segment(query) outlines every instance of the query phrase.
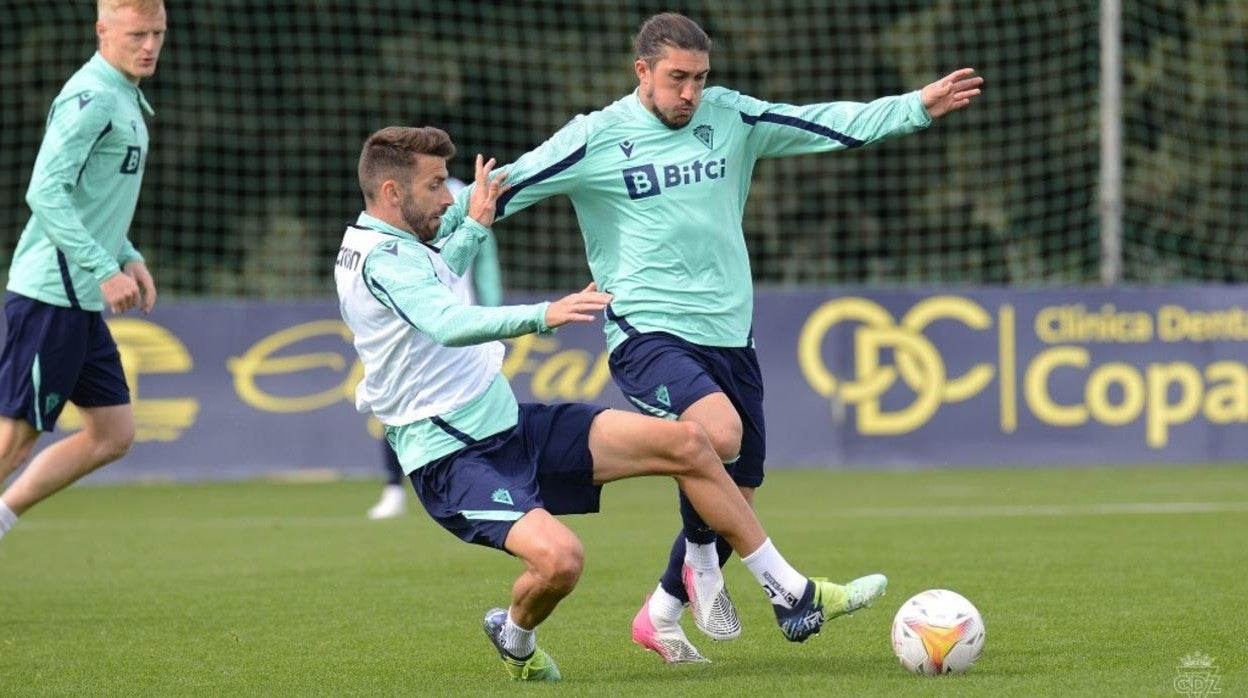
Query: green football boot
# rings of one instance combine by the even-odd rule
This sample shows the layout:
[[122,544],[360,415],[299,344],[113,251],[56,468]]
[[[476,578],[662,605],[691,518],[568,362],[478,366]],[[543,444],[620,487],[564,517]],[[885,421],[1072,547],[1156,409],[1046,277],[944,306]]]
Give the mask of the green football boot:
[[501,634],[507,618],[507,609],[495,608],[486,613],[483,620],[483,629],[498,652],[503,663],[512,679],[518,681],[560,681],[562,677],[556,664],[546,652],[539,648],[526,658],[515,657],[504,648],[501,638]]

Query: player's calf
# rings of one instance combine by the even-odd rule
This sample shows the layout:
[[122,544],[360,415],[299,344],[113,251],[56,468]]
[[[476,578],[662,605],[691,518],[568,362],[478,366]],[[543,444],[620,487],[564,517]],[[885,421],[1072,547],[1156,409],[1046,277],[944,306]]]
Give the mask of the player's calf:
[[25,421],[0,416],[0,482],[2,482],[27,459],[40,434]]

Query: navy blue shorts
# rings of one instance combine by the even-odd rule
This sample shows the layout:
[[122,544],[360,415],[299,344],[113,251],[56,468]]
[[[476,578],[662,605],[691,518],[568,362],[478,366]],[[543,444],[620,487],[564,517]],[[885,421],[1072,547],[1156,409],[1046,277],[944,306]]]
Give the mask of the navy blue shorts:
[[552,405],[520,404],[518,424],[513,429],[466,446],[461,450],[420,467],[409,475],[417,496],[435,521],[465,542],[506,550],[504,544],[513,524],[529,511],[540,507],[555,515],[598,513],[602,486],[593,483],[593,462],[587,439],[593,419],[607,408],[591,405],[571,403]]
[[128,404],[130,399],[118,349],[100,312],[55,306],[9,292],[5,300],[6,342],[0,360],[0,415],[26,421],[40,431],[51,432],[67,400],[81,407],[101,407]]
[[755,350],[751,347],[731,348],[700,346],[665,332],[646,332],[632,335],[614,349],[609,358],[609,365],[614,381],[634,406],[644,413],[674,420],[698,400],[713,393],[723,392],[735,407],[741,419],[743,428],[740,457],[728,467],[735,483],[743,487],[759,487],[764,480],[765,437],[762,378]]

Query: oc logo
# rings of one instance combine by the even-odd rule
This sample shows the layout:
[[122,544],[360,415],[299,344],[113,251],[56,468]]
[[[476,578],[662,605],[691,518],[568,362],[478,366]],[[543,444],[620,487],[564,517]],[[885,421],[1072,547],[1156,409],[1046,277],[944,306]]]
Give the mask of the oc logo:
[[[991,316],[980,306],[964,298],[953,296],[933,296],[914,305],[898,323],[887,310],[872,300],[851,297],[829,301],[812,313],[801,331],[798,348],[799,365],[808,383],[821,395],[831,400],[856,406],[858,433],[866,435],[893,435],[911,432],[927,423],[942,404],[963,401],[979,393],[993,378],[996,369],[989,363],[974,364],[962,375],[949,377],[942,354],[923,333],[936,320],[954,320],[974,330],[986,330],[992,326]],[[844,322],[855,322],[861,325],[854,330],[853,344],[854,376],[836,377],[824,362],[821,347],[830,328]],[[886,412],[881,405],[881,398],[899,379],[914,393],[914,399],[905,407]],[[891,349],[895,366],[883,365],[883,349]]]

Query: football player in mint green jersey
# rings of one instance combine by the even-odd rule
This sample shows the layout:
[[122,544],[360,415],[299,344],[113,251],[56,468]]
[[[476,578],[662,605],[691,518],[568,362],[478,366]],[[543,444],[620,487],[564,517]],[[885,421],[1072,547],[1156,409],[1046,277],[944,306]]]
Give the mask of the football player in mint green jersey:
[[156,300],[156,287],[142,257],[126,236],[137,203],[149,142],[143,115],[153,113],[138,86],[141,79],[154,75],[165,37],[166,15],[162,0],[99,0],[96,26],[99,51],[68,80],[52,104],[26,198],[33,214],[19,239],[11,264],[5,304],[6,340],[0,363],[0,483],[28,457],[41,433],[51,431],[67,401],[79,407],[84,428],[42,450],[0,496],[0,539],[16,522],[17,518],[37,503],[127,452],[135,436],[134,417],[118,349],[101,315],[105,307],[116,314],[137,307],[149,313]]
[[[542,199],[562,193],[571,199],[584,237],[589,265],[597,287],[614,294],[605,325],[612,377],[629,400],[644,413],[700,423],[749,502],[762,482],[764,453],[763,388],[752,341],[752,276],[741,224],[753,171],[759,159],[851,149],[925,129],[934,119],[967,106],[983,84],[972,68],[960,69],[914,92],[864,103],[832,102],[800,106],[768,102],[721,87],[707,87],[711,40],[695,22],[679,14],[665,13],[648,18],[635,38],[637,90],[599,111],[576,117],[544,143],[503,169],[513,187],[497,202],[498,217],[509,216]],[[683,532],[676,537],[665,573],[634,621],[633,637],[666,659],[697,656],[678,623],[684,604],[690,605],[698,628],[715,640],[737,638],[741,627],[719,570],[730,552],[682,497]],[[453,230],[463,216],[464,194],[443,219],[443,234]]]
[[[882,575],[867,575],[843,585],[804,575],[786,561],[726,472],[701,426],[580,403],[519,404],[501,371],[504,349],[500,340],[592,320],[612,299],[593,286],[550,303],[495,307],[473,305],[465,270],[489,235],[504,177],[491,175],[494,162],[477,155],[469,214],[439,248],[430,244],[451,201],[446,164],[456,151],[449,135],[437,128],[387,127],[368,136],[357,169],[366,208],[345,230],[333,270],[340,309],[365,373],[356,390],[356,409],[373,414],[383,425],[422,506],[437,523],[464,542],[504,550],[525,563],[511,587],[510,605],[486,611],[481,625],[512,680],[557,681],[563,676],[553,659],[536,644],[536,629],[579,584],[586,553],[577,535],[554,515],[596,513],[605,483],[640,476],[671,476],[703,515],[732,545],[769,599],[782,634],[791,642],[804,642],[831,619],[864,608],[884,593],[887,581]],[[700,656],[680,656],[673,661],[700,661]],[[682,649],[659,645],[659,652]]]

